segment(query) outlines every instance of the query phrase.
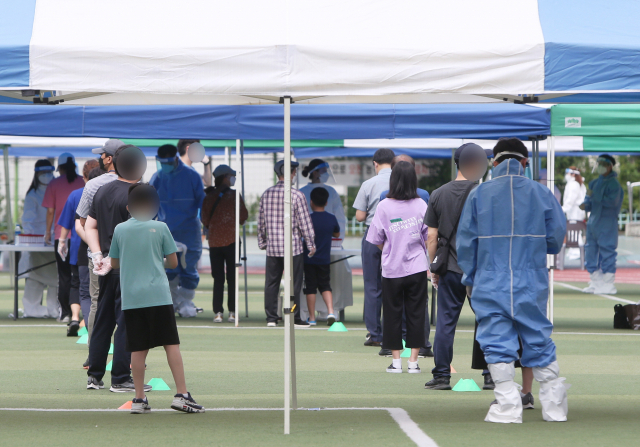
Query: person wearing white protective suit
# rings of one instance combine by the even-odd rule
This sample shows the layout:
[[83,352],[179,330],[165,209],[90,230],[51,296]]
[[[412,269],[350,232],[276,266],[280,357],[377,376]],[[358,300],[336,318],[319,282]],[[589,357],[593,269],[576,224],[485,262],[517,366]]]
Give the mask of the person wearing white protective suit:
[[[565,170],[565,179],[566,183],[562,199],[562,207],[568,221],[577,221],[584,222],[586,215],[585,211],[579,208],[584,201],[587,190],[579,170],[574,165]],[[580,259],[580,248],[571,248],[567,250],[568,259]]]
[[[31,268],[46,264],[47,266],[31,271],[25,275],[26,280],[23,298],[24,318],[57,318],[59,313],[57,268],[55,262],[55,254],[46,252],[24,252],[19,263],[19,271],[25,271]],[[46,224],[47,209],[41,206],[47,186],[53,178],[54,168],[47,159],[37,160],[34,169],[35,173],[30,187],[25,198],[22,219],[23,234],[44,235]],[[46,306],[42,305],[45,291],[47,288]]]
[[338,221],[340,228],[340,238],[344,240],[345,235],[346,219],[341,198],[338,192],[329,184],[335,184],[335,180],[331,171],[330,164],[320,159],[314,159],[308,165],[303,168],[302,173],[303,177],[309,177],[310,182],[306,185],[299,189],[306,197],[309,210],[312,213],[310,196],[311,191],[318,187],[322,187],[329,192],[329,198],[325,207],[325,211],[334,215]]
[[[462,281],[465,285],[478,323],[477,339],[483,352],[495,385],[495,401],[490,407],[485,422],[521,423],[523,408],[519,387],[515,382],[515,361],[519,358],[523,367],[532,367],[534,378],[540,383],[539,401],[542,407],[543,419],[547,421],[566,421],[568,410],[565,379],[560,377],[555,345],[550,337],[553,327],[546,315],[549,283],[546,254],[556,254],[560,251],[566,231],[566,220],[559,203],[548,188],[524,177],[524,170],[528,160],[528,152],[523,143],[515,138],[502,138],[494,148],[494,167],[492,180],[482,183],[469,194],[460,219],[456,239],[458,263],[464,274]],[[522,357],[518,355],[519,339],[522,343]]]

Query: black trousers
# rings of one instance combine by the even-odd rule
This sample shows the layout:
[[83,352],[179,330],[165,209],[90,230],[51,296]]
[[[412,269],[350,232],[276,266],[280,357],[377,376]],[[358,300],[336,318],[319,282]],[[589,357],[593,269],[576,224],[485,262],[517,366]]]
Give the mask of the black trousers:
[[[130,370],[131,354],[125,350],[126,342],[126,328],[124,314],[121,308],[120,274],[111,272],[105,276],[99,277],[99,291],[98,304],[89,347],[89,357],[90,367],[87,374],[95,377],[100,381],[105,374],[106,363],[112,335],[114,335],[114,350],[111,378],[111,384],[118,384],[123,383],[131,379]],[[117,324],[117,330],[113,334]]]
[[[280,283],[283,275],[284,265],[284,257],[277,257],[267,256],[265,278],[265,310],[267,322],[276,322],[278,318],[277,314],[278,308],[278,296],[280,288]],[[302,289],[304,263],[303,254],[293,256],[294,303],[296,304],[295,313],[295,320],[300,319],[300,296]],[[288,303],[289,297],[284,297],[284,306],[288,308]]]
[[425,343],[425,321],[428,292],[428,277],[426,271],[399,278],[382,278],[383,316],[383,345],[385,349],[398,350],[403,349],[402,337],[403,313],[405,313],[406,321],[406,348],[423,348]]
[[76,265],[70,265],[70,270],[71,276],[70,281],[69,304],[80,304],[79,287],[80,289],[80,280],[78,266]]
[[225,267],[226,265],[226,276],[228,296],[228,310],[235,313],[235,242],[225,247],[209,247],[209,253],[211,268],[211,273],[214,281],[213,288],[213,313],[224,313],[224,309],[223,305],[224,301]]
[[68,252],[64,262],[58,253],[58,247],[59,241],[57,238],[54,243],[55,257],[57,262],[58,280],[58,299],[61,310],[61,319],[67,316],[71,317],[71,312],[69,299],[71,286],[71,275],[70,256]]

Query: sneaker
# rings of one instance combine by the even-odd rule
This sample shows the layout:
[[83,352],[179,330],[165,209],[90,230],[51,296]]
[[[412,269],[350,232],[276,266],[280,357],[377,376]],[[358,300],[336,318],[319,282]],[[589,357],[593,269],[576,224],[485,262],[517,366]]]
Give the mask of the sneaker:
[[294,322],[294,327],[303,328],[309,328],[310,326],[311,325],[307,322],[300,319],[296,319]]
[[395,368],[392,363],[388,368],[387,366],[386,372],[389,373],[402,373],[402,368]]
[[69,337],[73,337],[78,336],[78,332],[80,327],[79,325],[79,321],[75,320],[72,320],[69,325],[67,329],[67,336]]
[[267,327],[277,327],[277,323],[275,322],[268,322],[267,325]]
[[90,366],[89,359],[88,357],[85,362],[83,364],[83,369],[89,369]]
[[534,409],[534,398],[532,394],[528,393],[520,396],[522,396],[522,403],[523,409]]
[[432,348],[428,348],[425,347],[421,348],[420,348],[418,356],[418,358],[421,358],[434,357],[434,352],[433,354]]
[[328,326],[332,326],[336,321],[336,318],[334,314],[329,314],[327,318],[327,324]]
[[236,319],[235,317],[235,313],[231,312],[229,314],[228,322],[235,323]]
[[379,347],[381,346],[381,342],[375,341],[370,338],[369,338],[364,342],[364,346]]
[[87,389],[96,389],[96,390],[105,388],[104,387],[104,383],[102,380],[98,381],[94,376],[89,376],[87,382]]
[[133,414],[143,414],[151,412],[151,408],[146,397],[143,399],[133,398],[130,413]]
[[198,405],[189,393],[187,393],[186,397],[182,394],[176,394],[171,405],[171,408],[178,411],[182,411],[188,413],[204,413],[205,411],[204,406]]
[[450,377],[434,377],[433,379],[425,384],[425,389],[436,390],[451,390],[450,381]]
[[483,390],[494,390],[495,388],[495,384],[490,373],[484,375],[484,381]]
[[55,320],[58,320],[56,321],[62,323],[66,323],[68,324],[70,320],[69,317],[69,316],[62,317],[64,318],[59,317]]
[[418,364],[416,362],[416,366],[417,367],[413,368],[409,366],[408,367],[407,369],[408,373],[421,373],[421,370]]
[[371,336],[370,332],[367,332],[365,336],[365,340],[369,340],[371,337]]
[[205,312],[204,311],[204,309],[199,307],[194,308],[196,309],[196,312],[197,314]]
[[214,323],[222,323],[223,321],[223,313],[217,312],[213,320]]
[[309,326],[316,326],[317,324],[315,320],[311,321],[308,318],[307,320],[307,324],[308,322]]
[[391,357],[392,355],[392,351],[389,349],[381,348],[378,354],[380,356],[387,357]]
[[[121,393],[126,392],[135,392],[135,388],[134,383],[132,378],[127,381],[119,384],[112,384],[110,388],[111,392]],[[149,385],[144,385],[144,392],[148,392],[152,391],[152,387]]]

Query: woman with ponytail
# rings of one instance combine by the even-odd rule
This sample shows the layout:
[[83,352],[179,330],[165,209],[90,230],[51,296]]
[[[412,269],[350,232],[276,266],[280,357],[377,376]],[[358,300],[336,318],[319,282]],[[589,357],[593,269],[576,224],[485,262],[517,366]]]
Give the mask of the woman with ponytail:
[[69,302],[69,297],[71,286],[71,268],[68,255],[63,259],[58,252],[58,248],[62,227],[57,224],[69,195],[73,191],[84,187],[84,179],[76,173],[77,167],[74,156],[70,153],[64,153],[59,156],[57,169],[61,176],[51,180],[47,187],[42,204],[47,210],[45,234],[45,243],[51,244],[51,228],[54,222],[55,252],[58,274],[58,299],[60,307],[59,321],[68,322],[71,316],[71,310]]

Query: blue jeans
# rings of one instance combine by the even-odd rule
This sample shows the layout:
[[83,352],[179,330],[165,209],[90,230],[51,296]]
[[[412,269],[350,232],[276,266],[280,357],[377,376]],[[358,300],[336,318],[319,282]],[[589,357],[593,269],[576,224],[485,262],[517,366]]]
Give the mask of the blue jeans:
[[453,349],[456,326],[463,306],[466,298],[466,286],[461,282],[462,274],[451,271],[448,271],[439,278],[439,284],[437,292],[437,310],[436,333],[434,340],[433,346],[435,366],[432,371],[433,377],[451,377],[450,367],[453,356]]
[[382,302],[381,251],[377,246],[366,241],[368,231],[368,227],[363,236],[361,254],[362,252],[362,260],[364,287],[364,319],[366,327],[371,335],[371,341],[382,342],[382,327],[381,322]]

